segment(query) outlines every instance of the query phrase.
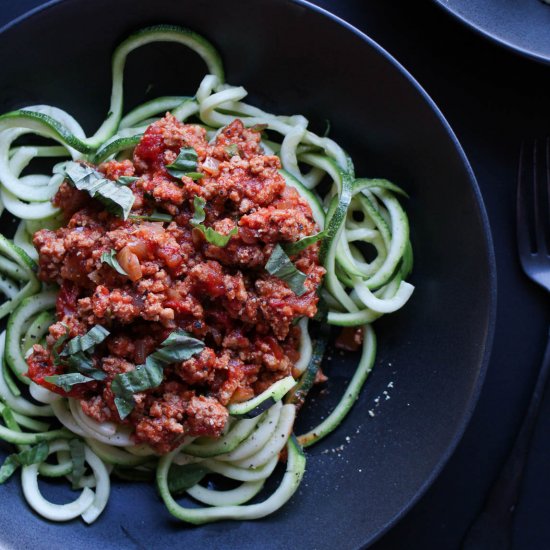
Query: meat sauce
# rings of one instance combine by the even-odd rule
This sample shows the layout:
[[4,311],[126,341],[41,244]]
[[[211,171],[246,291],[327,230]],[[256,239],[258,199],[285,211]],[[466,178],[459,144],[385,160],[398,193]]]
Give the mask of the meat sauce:
[[[260,145],[261,134],[236,120],[220,132],[213,144],[208,144],[204,128],[179,122],[168,115],[148,127],[130,160],[105,162],[97,169],[114,181],[124,175],[138,178],[129,185],[135,197],[132,215],[148,216],[155,210],[172,215],[172,222],[152,222],[129,218],[127,222],[108,213],[101,204],[64,181],[53,201],[65,214],[66,224],[56,231],[40,230],[33,237],[39,256],[39,276],[45,282],[58,283],[57,322],[50,327],[46,348],[36,345],[28,359],[29,378],[53,391],[79,399],[84,412],[98,422],[110,421],[132,426],[135,443],[146,443],[162,454],[176,447],[185,435],[219,437],[228,419],[227,404],[248,400],[291,372],[298,357],[300,331],[292,322],[303,316],[314,317],[317,307],[317,289],[325,272],[318,261],[318,245],[314,244],[292,258],[297,268],[306,274],[306,293],[298,297],[283,281],[267,273],[264,267],[276,243],[292,242],[318,231],[310,207],[293,188],[287,187],[279,172],[280,162],[277,156],[265,155]],[[123,421],[118,414],[110,384],[114,376],[135,369],[177,327],[206,342],[204,350],[187,361],[165,367],[162,385],[134,396],[136,407]],[[68,331],[70,338],[84,334],[97,323],[110,331],[109,337],[94,350],[93,365],[107,374],[105,380],[76,385],[69,393],[43,380],[47,375],[63,373],[63,367],[54,364],[52,345]],[[206,224],[225,236],[236,227],[238,231],[223,248],[207,242],[202,232],[190,225],[195,196],[205,199]],[[197,170],[205,176],[195,181],[188,177],[174,178],[165,170],[183,147],[193,147],[198,155]],[[127,277],[101,261],[102,253],[113,250]]]

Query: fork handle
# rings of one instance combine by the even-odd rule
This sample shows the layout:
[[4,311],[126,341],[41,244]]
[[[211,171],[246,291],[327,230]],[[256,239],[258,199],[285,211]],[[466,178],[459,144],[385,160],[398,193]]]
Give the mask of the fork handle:
[[471,525],[463,540],[462,550],[509,550],[512,545],[512,522],[514,510],[519,494],[529,448],[550,372],[550,332],[543,360],[527,411],[515,440],[514,444],[497,478],[491,488],[482,510]]

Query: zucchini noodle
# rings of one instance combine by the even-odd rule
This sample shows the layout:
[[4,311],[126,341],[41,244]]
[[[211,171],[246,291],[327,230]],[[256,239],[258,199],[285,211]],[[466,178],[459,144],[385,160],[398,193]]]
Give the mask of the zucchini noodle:
[[[88,137],[72,115],[52,106],[34,105],[0,116],[0,207],[20,220],[13,241],[0,234],[0,293],[6,298],[0,306],[0,318],[7,317],[7,328],[0,336],[0,416],[0,438],[23,450],[45,441],[47,451],[58,463],[42,460],[21,466],[23,495],[37,514],[54,521],[67,521],[80,516],[87,524],[95,521],[108,504],[111,474],[130,479],[154,479],[168,511],[184,522],[198,524],[225,519],[256,519],[276,511],[294,495],[304,474],[306,460],[302,450],[328,435],[340,424],[353,405],[375,362],[376,340],[371,323],[383,314],[397,311],[409,300],[414,287],[406,281],[413,264],[407,216],[396,197],[406,193],[387,180],[356,178],[350,156],[333,140],[310,131],[306,117],[274,115],[244,102],[248,92],[241,86],[226,85],[220,56],[206,39],[186,29],[167,25],[142,29],[117,46],[112,61],[112,92],[108,115],[95,133]],[[325,285],[320,294],[321,323],[305,318],[300,319],[299,358],[294,365],[293,376],[282,379],[251,400],[227,406],[231,418],[220,438],[186,438],[176,449],[161,457],[146,445],[135,445],[130,428],[110,422],[99,423],[86,415],[77,399],[62,397],[28,379],[26,358],[34,343],[41,343],[55,319],[57,289],[41,283],[36,276],[38,256],[31,242],[34,232],[42,228],[55,229],[60,226],[59,210],[50,202],[64,179],[62,163],[67,159],[87,161],[94,164],[123,157],[138,144],[147,126],[169,111],[179,120],[205,125],[209,139],[215,139],[220,129],[238,117],[247,128],[263,125],[263,150],[280,157],[282,177],[309,205],[323,236],[319,255],[326,270]],[[150,100],[124,114],[123,95],[124,68],[127,55],[140,46],[161,41],[184,45],[202,57],[208,70],[194,96],[168,96]],[[316,379],[325,348],[326,324],[351,328],[363,343],[359,363],[340,402],[320,424],[297,438],[292,433],[298,407]],[[64,477],[82,492],[73,502],[57,505],[45,499],[38,486],[38,476]],[[274,472],[282,452],[286,457],[286,470],[277,489],[269,496],[261,496],[266,479]],[[36,158],[46,158],[58,163],[51,174],[26,173]],[[226,491],[200,480],[206,475],[217,474],[239,484]],[[181,468],[197,477],[182,488],[173,487],[171,474]],[[19,138],[33,136],[52,139],[56,144],[18,145]],[[174,499],[185,493],[201,506],[183,506]],[[78,440],[82,454],[78,460],[72,456],[72,440]]]

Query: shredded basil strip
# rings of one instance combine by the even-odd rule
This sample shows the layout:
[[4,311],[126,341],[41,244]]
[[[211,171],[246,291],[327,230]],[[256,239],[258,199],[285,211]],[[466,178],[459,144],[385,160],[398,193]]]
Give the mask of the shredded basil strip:
[[270,274],[286,282],[290,289],[298,296],[302,296],[308,290],[304,287],[304,283],[307,278],[307,276],[296,268],[282,247],[277,243],[268,261],[265,266],[266,271]]
[[194,181],[201,179],[206,176],[205,175],[205,174],[198,172],[189,172],[184,175],[190,178]]
[[187,176],[191,173],[197,173],[197,165],[198,155],[194,148],[190,147],[182,147],[173,163],[166,165],[166,169],[169,174],[178,179]]
[[204,221],[206,216],[204,208],[206,201],[203,197],[195,196],[193,202],[194,210],[194,214],[190,221],[191,225],[196,226]]
[[44,380],[61,388],[67,392],[71,391],[72,387],[75,385],[89,382],[94,380],[91,378],[83,375],[83,374],[77,372],[75,373],[70,373],[58,375],[45,376]]
[[81,162],[68,161],[65,165],[65,174],[77,189],[87,191],[92,198],[96,198],[101,201],[110,212],[126,220],[132,208],[135,198],[133,192],[129,188],[122,184],[108,179],[101,173],[93,168]]
[[192,464],[182,465],[172,464],[168,473],[168,478],[167,480],[170,493],[176,496],[181,494],[201,481],[205,475],[210,471],[200,464]]
[[133,396],[134,393],[141,392],[159,386],[163,380],[163,368],[156,363],[147,362],[143,365],[137,366],[135,370],[123,374],[119,374],[114,377],[111,385],[111,389],[115,395],[114,401],[121,419],[125,418],[130,414],[134,407],[135,403]]
[[219,247],[225,247],[228,243],[232,236],[236,235],[238,232],[238,228],[234,227],[226,236],[222,234],[210,227],[206,227],[202,222],[204,221],[206,216],[204,208],[206,202],[204,198],[195,195],[194,200],[194,214],[190,222],[191,225],[202,232],[205,238],[209,243]]
[[165,213],[159,212],[155,210],[152,214],[148,215],[130,215],[129,217],[130,219],[150,221],[169,222],[173,220],[173,217],[170,215]]
[[107,374],[103,371],[94,367],[92,358],[84,352],[79,352],[67,357],[66,363],[71,370],[82,374],[95,380],[101,381],[106,378]]
[[116,258],[117,252],[111,248],[109,252],[103,252],[101,256],[101,262],[107,264],[121,275],[128,276],[128,274],[120,265]]
[[59,350],[68,339],[70,333],[69,328],[65,325],[66,332],[56,340],[52,347],[52,353],[54,360],[54,364],[59,364],[61,360],[60,357]]
[[85,451],[84,444],[79,438],[74,438],[69,441],[69,447],[72,464],[71,479],[73,489],[78,489],[81,480],[85,473]]
[[0,469],[0,483],[4,483],[16,470],[20,466],[26,466],[43,462],[47,458],[49,451],[48,442],[42,441],[35,445],[16,454],[9,455],[5,460]]
[[71,355],[80,352],[91,350],[98,344],[102,343],[110,333],[107,329],[100,325],[95,325],[84,335],[75,337],[69,341],[60,355],[65,356]]
[[120,184],[126,186],[138,180],[139,178],[140,177],[130,176],[121,176],[115,181]]
[[130,414],[135,405],[133,394],[160,386],[163,380],[163,368],[169,364],[184,361],[201,352],[205,346],[204,342],[194,338],[181,329],[176,329],[163,341],[158,349],[147,357],[144,365],[137,366],[135,370],[116,375],[113,379],[111,389],[115,396],[115,402],[119,415],[123,419]]
[[296,242],[283,244],[283,248],[287,255],[292,255],[296,254],[300,252],[309,246],[324,238],[326,234],[324,230],[313,235],[304,237]]

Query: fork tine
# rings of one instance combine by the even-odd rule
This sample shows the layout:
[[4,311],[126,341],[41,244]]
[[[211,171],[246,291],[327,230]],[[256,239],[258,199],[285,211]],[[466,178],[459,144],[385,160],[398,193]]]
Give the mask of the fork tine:
[[529,233],[529,219],[527,199],[527,189],[529,177],[528,160],[530,157],[527,152],[528,147],[524,141],[521,147],[520,154],[518,180],[517,195],[516,229],[518,246],[520,254],[520,258],[523,264],[524,254],[532,251],[531,241]]
[[546,239],[544,208],[547,202],[542,199],[546,184],[546,169],[544,174],[540,175],[539,162],[541,158],[546,160],[545,150],[540,151],[539,143],[536,139],[533,149],[533,193],[534,211],[535,233],[535,252],[539,253],[548,254],[547,250]]

